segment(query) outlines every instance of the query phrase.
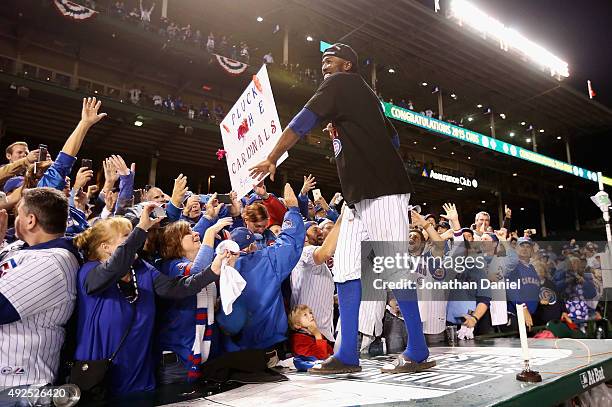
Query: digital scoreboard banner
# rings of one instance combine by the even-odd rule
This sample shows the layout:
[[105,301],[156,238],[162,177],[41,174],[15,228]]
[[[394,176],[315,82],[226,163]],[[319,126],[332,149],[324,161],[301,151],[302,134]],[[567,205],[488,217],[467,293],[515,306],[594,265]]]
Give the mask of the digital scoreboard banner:
[[[595,182],[598,181],[597,173],[532,151],[509,143],[489,137],[484,135],[449,123],[425,116],[407,109],[385,102],[381,102],[384,108],[385,115],[390,118],[422,128],[427,130],[463,141],[491,150],[517,158],[554,169]],[[612,186],[612,178],[607,177],[603,177],[603,183]]]

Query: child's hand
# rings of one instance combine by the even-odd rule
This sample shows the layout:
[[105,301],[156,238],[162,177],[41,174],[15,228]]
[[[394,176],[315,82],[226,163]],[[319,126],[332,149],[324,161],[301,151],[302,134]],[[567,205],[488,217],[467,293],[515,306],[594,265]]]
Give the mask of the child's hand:
[[306,327],[306,328],[310,334],[314,336],[317,339],[322,339],[322,336],[320,331],[314,320],[310,325]]

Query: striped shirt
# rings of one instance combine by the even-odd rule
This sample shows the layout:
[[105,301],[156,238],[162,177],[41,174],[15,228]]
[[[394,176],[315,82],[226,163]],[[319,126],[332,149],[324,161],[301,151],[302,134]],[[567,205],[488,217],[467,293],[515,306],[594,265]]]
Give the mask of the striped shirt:
[[60,353],[65,334],[64,326],[69,319],[75,306],[76,294],[76,274],[79,267],[78,261],[70,251],[63,248],[54,247],[35,250],[22,250],[10,252],[0,263],[0,293],[7,298],[19,314],[20,320],[0,326],[0,389],[10,387],[23,385],[53,383],[58,372]]
[[329,340],[334,342],[333,331],[334,287],[332,274],[326,263],[316,265],[313,257],[314,251],[321,246],[304,246],[300,259],[291,273],[291,287],[292,291],[291,300],[291,308],[297,305],[304,304],[310,307],[318,327],[324,337]]

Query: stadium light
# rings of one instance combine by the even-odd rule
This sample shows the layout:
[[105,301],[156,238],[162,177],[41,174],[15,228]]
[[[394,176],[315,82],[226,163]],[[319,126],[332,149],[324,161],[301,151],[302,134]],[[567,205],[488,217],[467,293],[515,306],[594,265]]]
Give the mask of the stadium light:
[[525,120],[524,122],[523,120],[520,124],[523,126],[527,125],[526,124]]
[[517,173],[513,173],[512,176],[515,177],[518,175]]
[[526,209],[523,207],[521,207],[520,210],[523,211]]
[[506,119],[506,117],[505,113],[500,113],[499,115],[502,119]]
[[422,82],[421,84],[423,87],[428,86],[428,83],[426,82]]
[[469,116],[471,117],[468,117],[468,121],[470,121],[470,122],[474,120],[473,117]]
[[552,76],[559,75],[565,77],[569,76],[568,64],[541,46],[532,42],[515,30],[507,27],[497,20],[491,17],[466,0],[453,0],[451,4],[451,15],[455,17],[461,25],[465,24],[480,32],[485,35],[490,36],[498,40],[502,49],[506,51],[511,47],[528,58],[535,63],[543,67],[547,68]]
[[457,99],[457,95],[455,93],[451,93],[450,96],[452,98],[456,100]]
[[306,37],[306,39],[309,43],[310,42],[314,41],[313,37],[309,35]]
[[461,187],[457,187],[457,189],[456,187],[457,191],[461,191],[464,189]]
[[484,200],[482,200],[481,203],[484,204],[487,202]]
[[264,19],[262,18],[264,17],[258,16],[257,19],[258,22],[263,22]]
[[515,135],[515,133],[514,132],[510,132],[509,135],[509,137],[514,137]]
[[546,131],[544,129],[540,129],[539,131],[540,133],[544,133]]
[[557,136],[557,140],[561,140],[563,138],[561,136]]
[[435,146],[434,145],[433,150],[437,150],[437,147]]
[[471,160],[471,156],[468,156],[467,159],[470,160]]
[[415,144],[415,145],[419,143],[416,141],[414,141],[413,144]]
[[481,104],[477,104],[476,106],[477,108],[481,108],[484,106]]
[[563,185],[559,185],[558,187],[559,189],[563,189],[565,187]]
[[135,126],[140,127],[144,124],[143,123],[141,120],[136,120],[134,123]]
[[532,142],[531,141],[531,138],[526,138],[525,142],[526,141],[528,143]]
[[454,155],[456,153],[452,152],[451,151],[451,155]]
[[393,68],[389,68],[388,71],[388,73],[392,73],[391,74],[395,73],[395,70]]

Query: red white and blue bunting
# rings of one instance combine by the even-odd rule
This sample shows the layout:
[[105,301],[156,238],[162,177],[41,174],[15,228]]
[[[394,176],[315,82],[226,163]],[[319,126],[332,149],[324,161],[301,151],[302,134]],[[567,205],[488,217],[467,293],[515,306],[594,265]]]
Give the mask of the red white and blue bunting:
[[228,73],[235,76],[239,75],[246,71],[248,65],[244,63],[216,54],[214,54],[219,65]]
[[85,20],[95,16],[98,12],[94,10],[71,1],[65,0],[54,0],[54,4],[56,8],[63,16],[79,21]]

